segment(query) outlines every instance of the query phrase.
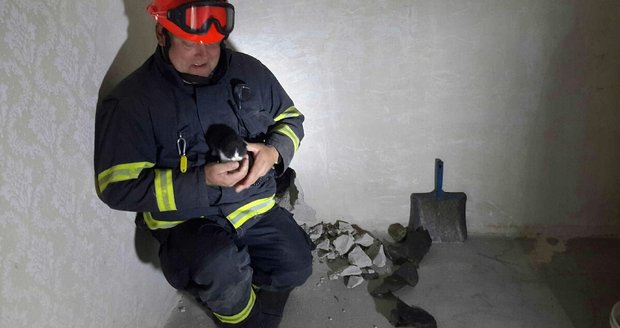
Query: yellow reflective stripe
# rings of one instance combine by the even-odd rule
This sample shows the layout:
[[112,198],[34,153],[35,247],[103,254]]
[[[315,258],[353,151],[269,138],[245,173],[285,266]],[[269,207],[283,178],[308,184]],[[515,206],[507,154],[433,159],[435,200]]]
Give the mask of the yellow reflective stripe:
[[104,191],[110,183],[125,181],[135,179],[137,178],[143,169],[152,167],[156,164],[148,162],[135,162],[133,163],[129,163],[116,165],[100,173],[97,178],[100,194]]
[[143,215],[144,220],[147,226],[150,230],[165,229],[171,228],[183,222],[184,221],[161,221],[154,219],[151,213],[149,212],[144,212]]
[[273,132],[282,134],[290,138],[293,143],[294,148],[294,152],[296,152],[299,146],[300,140],[290,127],[286,124],[281,123],[281,124],[276,125],[271,131]]
[[301,116],[301,112],[300,112],[293,106],[291,106],[279,115],[274,118],[274,122],[275,120],[276,122],[282,120],[286,118],[292,118],[296,117]]
[[214,312],[213,313],[222,323],[231,324],[237,324],[245,320],[251,313],[255,303],[256,297],[254,290],[250,287],[250,296],[247,304],[242,311],[237,314],[231,316],[221,315]]
[[159,211],[170,211],[177,210],[175,201],[173,185],[172,173],[172,169],[167,169],[163,170],[155,169],[155,192]]
[[267,198],[258,199],[251,202],[241,207],[232,213],[226,216],[228,220],[229,220],[235,229],[237,229],[250,219],[255,216],[266,212],[270,210],[275,204],[274,195]]

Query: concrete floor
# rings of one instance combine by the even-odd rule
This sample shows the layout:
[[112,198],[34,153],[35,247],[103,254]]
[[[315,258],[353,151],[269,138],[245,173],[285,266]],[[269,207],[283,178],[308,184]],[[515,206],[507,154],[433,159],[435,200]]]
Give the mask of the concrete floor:
[[[471,238],[462,244],[434,244],[419,267],[419,284],[414,288],[406,287],[396,293],[407,304],[420,306],[434,316],[440,328],[458,327],[497,328],[525,327],[530,328],[570,327],[579,328],[609,328],[609,314],[614,303],[620,300],[620,239],[574,239],[563,241],[552,238],[541,237],[536,239]],[[327,278],[331,271],[328,265],[315,260],[314,273],[304,286],[294,291],[287,305],[281,328],[309,328],[330,327],[349,328],[374,327],[383,328],[392,327],[386,317],[394,303],[390,300],[375,300],[368,292],[381,281],[368,281],[353,289],[347,289],[342,279],[331,281]],[[173,308],[166,328],[215,327],[200,307],[185,295]]]

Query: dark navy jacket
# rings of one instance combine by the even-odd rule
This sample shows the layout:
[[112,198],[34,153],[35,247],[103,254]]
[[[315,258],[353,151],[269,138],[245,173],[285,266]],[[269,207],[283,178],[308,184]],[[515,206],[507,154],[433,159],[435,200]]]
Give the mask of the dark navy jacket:
[[[169,228],[185,220],[198,217],[225,216],[236,229],[274,206],[275,176],[288,166],[304,135],[302,123],[304,119],[275,77],[261,62],[247,55],[223,48],[217,70],[222,74],[211,84],[198,86],[185,83],[170,63],[166,62],[158,50],[141,67],[126,78],[101,103],[97,110],[95,136],[95,170],[98,196],[113,209],[141,212],[148,227],[152,229]],[[204,134],[212,124],[225,124],[236,130],[246,141],[263,142],[274,146],[280,154],[280,161],[277,167],[247,190],[237,194],[233,188],[212,187],[205,184],[203,165],[212,160]],[[177,142],[181,137],[186,141],[187,172],[183,173],[179,170],[180,156]],[[241,100],[234,96],[234,90],[240,83],[249,87],[250,93]]]

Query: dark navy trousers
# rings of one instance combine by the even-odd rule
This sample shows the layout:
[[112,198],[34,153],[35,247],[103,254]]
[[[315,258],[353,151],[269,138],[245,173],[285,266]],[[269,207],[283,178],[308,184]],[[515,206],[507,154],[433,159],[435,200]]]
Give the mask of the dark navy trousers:
[[160,242],[159,254],[163,273],[170,284],[177,289],[188,290],[196,295],[217,315],[235,315],[247,309],[250,297],[253,297],[252,284],[262,289],[276,291],[288,290],[301,285],[307,280],[312,271],[312,243],[307,235],[295,221],[291,213],[277,205],[272,209],[263,215],[250,227],[242,227],[236,232],[224,217],[192,219],[170,229],[152,231],[154,235]]

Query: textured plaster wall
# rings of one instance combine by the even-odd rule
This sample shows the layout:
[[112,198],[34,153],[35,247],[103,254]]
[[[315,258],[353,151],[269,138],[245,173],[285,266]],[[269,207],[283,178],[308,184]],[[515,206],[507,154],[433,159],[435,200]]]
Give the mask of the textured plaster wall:
[[[234,0],[237,10],[237,27],[230,41],[237,49],[253,54],[271,68],[307,117],[307,136],[294,163],[307,203],[316,211],[316,220],[346,219],[370,229],[384,230],[390,222],[408,222],[409,193],[431,191],[434,157],[445,160],[445,190],[468,193],[468,221],[471,232],[508,234],[563,225],[573,234],[618,231],[620,197],[620,130],[620,3],[616,1],[368,1]],[[160,327],[176,297],[161,275],[147,239],[134,232],[133,215],[110,210],[95,197],[91,159],[95,107],[99,92],[105,93],[150,54],[154,46],[152,21],[143,13],[148,0],[80,1],[53,0],[41,2],[0,0],[0,152],[5,156],[0,165],[0,327]]]
[[139,57],[134,63],[119,52],[125,40],[140,41],[142,35],[133,30],[128,18],[137,6],[142,14],[146,1],[127,0],[128,11],[122,1],[34,1],[0,0],[0,152],[3,156],[0,170],[0,327],[12,328],[27,327],[161,327],[174,304],[176,293],[166,283],[152,256],[152,245],[134,231],[133,215],[110,210],[96,198],[92,164],[95,108],[102,80],[114,62],[106,83],[113,84],[117,75],[129,70],[144,59],[143,52],[153,48],[151,24],[148,42],[137,43],[132,55]]
[[620,233],[620,25],[620,1],[495,1],[445,1],[427,0],[405,1],[306,1],[258,0],[235,2],[239,19],[232,40],[239,50],[253,54],[270,66],[307,118],[307,136],[293,164],[297,170],[307,203],[316,210],[318,220],[344,219],[384,231],[391,222],[408,222],[410,193],[432,191],[434,159],[438,157],[445,161],[444,190],[468,193],[467,213],[470,233],[517,234],[547,230],[570,235],[581,234]]

